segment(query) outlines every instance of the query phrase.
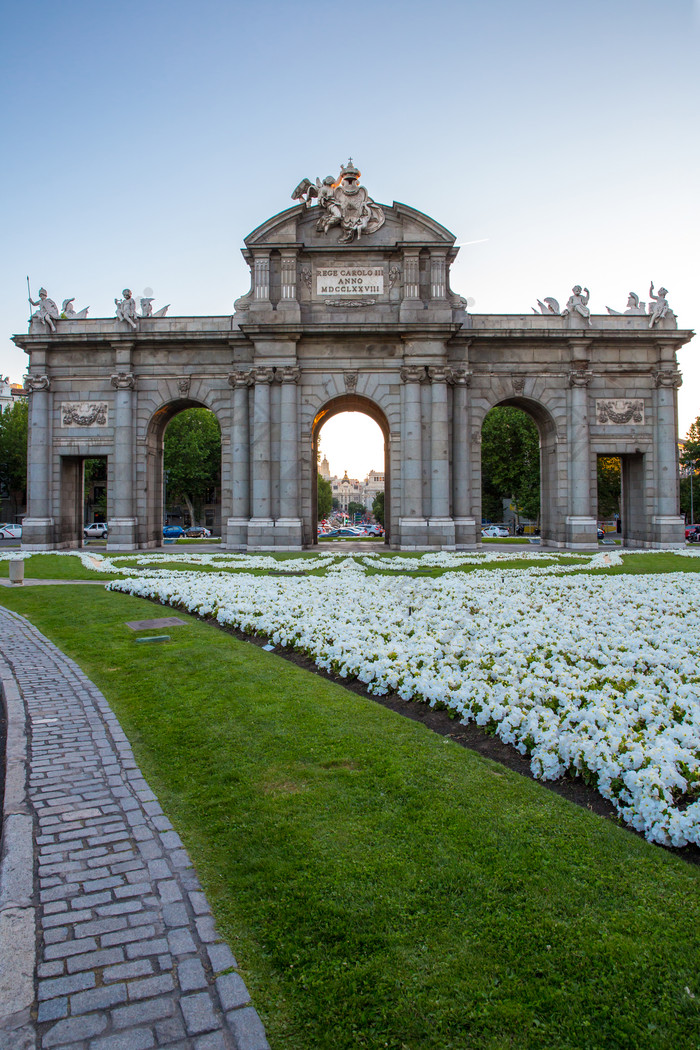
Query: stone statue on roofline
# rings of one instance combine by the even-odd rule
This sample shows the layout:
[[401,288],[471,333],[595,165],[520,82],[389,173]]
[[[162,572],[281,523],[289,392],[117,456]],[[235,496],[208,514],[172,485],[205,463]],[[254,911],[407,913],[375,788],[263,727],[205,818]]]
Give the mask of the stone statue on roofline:
[[303,179],[292,193],[292,199],[302,202],[309,209],[317,199],[320,213],[316,225],[317,232],[325,234],[336,225],[340,227],[339,243],[347,243],[376,231],[386,222],[383,209],[370,198],[365,188],[359,184],[360,172],[349,158],[348,165],[342,165],[338,180],[330,175],[321,180],[317,177],[314,185],[309,178]]
[[642,316],[646,315],[646,303],[640,302],[640,298],[635,292],[629,292],[626,309],[622,312],[606,307],[607,310],[610,315],[620,316],[624,314],[626,316]]
[[74,321],[75,320],[82,320],[86,318],[88,313],[89,307],[76,311],[73,306],[76,297],[63,300],[61,311],[61,319]]
[[575,285],[572,289],[572,293],[567,302],[566,306],[562,312],[562,316],[578,315],[589,325],[591,324],[590,317],[590,312],[588,305],[590,294],[588,288],[583,288],[579,285]]
[[114,300],[116,307],[116,318],[128,324],[136,331],[137,325],[136,304],[130,289],[127,288],[122,291],[123,298]]
[[668,316],[674,318],[675,316],[671,310],[666,298],[668,291],[664,287],[659,288],[658,294],[654,294],[654,284],[651,282],[649,293],[650,300],[654,300],[649,305],[649,326],[650,330],[654,325],[663,320]]
[[29,299],[31,305],[39,308],[31,317],[31,321],[36,320],[50,328],[51,331],[55,333],[56,327],[54,322],[59,319],[59,312],[55,302],[49,298],[46,290],[42,287],[39,291],[39,299],[36,301]]

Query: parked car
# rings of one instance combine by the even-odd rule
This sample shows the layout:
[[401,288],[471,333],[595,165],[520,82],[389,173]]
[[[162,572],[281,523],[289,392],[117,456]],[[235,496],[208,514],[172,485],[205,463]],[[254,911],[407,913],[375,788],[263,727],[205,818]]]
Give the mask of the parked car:
[[185,530],[181,526],[173,525],[163,527],[163,536],[166,538],[178,538],[185,535]]
[[384,529],[381,525],[377,524],[372,524],[367,527],[367,534],[373,536],[378,536],[380,537],[384,535]]
[[192,526],[185,530],[185,536],[190,538],[203,537],[211,537],[211,531],[203,526]]
[[106,523],[94,522],[84,527],[84,539],[101,539],[107,537],[108,533],[108,527]]
[[0,538],[5,539],[22,539],[22,524],[16,524],[8,523],[6,524],[0,525]]
[[509,537],[510,533],[507,527],[496,525],[491,525],[481,529],[482,536],[488,538],[502,538]]
[[603,540],[605,537],[605,530],[599,526],[598,525],[597,532],[597,536],[598,540]]

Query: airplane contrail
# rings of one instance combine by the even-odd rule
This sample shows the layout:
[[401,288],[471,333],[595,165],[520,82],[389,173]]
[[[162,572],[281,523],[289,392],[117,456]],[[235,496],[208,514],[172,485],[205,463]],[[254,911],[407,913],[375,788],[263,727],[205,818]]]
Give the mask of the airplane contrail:
[[457,247],[461,247],[481,243],[485,243],[491,239],[487,238],[484,238],[483,239],[479,239],[466,242],[462,242],[453,246]]

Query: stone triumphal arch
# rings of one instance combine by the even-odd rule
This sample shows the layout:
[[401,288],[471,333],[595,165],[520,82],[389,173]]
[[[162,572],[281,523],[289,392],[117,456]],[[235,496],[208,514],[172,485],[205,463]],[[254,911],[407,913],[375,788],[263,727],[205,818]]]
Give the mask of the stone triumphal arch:
[[631,546],[664,547],[683,543],[683,524],[678,512],[676,392],[680,382],[675,351],[693,335],[678,329],[663,288],[651,293],[648,311],[633,292],[624,311],[591,315],[588,291],[576,285],[564,309],[550,297],[527,315],[477,315],[450,286],[450,267],[456,256],[455,237],[434,219],[404,204],[379,205],[369,197],[351,160],[336,177],[302,181],[293,193],[295,205],[263,223],[246,238],[243,253],[251,271],[251,289],[235,302],[232,316],[168,317],[125,290],[112,319],[88,319],[66,300],[60,312],[42,288],[28,334],[14,337],[30,357],[26,387],[31,396],[28,499],[22,546],[31,550],[78,546],[82,536],[82,461],[93,456],[108,458],[109,549],[130,550],[160,545],[162,533],[162,440],[167,421],[183,408],[202,405],[216,413],[222,436],[222,544],[229,549],[297,549],[314,543],[318,428],[333,412],[350,408],[371,414],[384,432],[388,543],[395,549],[472,547],[481,541],[481,425],[488,411],[497,404],[523,407],[536,421],[541,440],[542,543],[576,549],[596,545],[596,456],[620,456],[623,464],[623,532]]

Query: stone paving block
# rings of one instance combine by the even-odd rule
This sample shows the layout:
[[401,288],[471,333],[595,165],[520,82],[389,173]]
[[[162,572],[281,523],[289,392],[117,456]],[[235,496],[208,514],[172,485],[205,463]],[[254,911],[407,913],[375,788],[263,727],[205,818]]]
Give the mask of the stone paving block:
[[172,954],[178,956],[192,953],[196,951],[196,945],[188,928],[178,928],[168,932],[168,941]]
[[153,1047],[164,1045],[156,1042],[153,1034],[150,1028],[133,1029],[129,1032],[118,1033],[93,1040],[89,1045],[89,1050],[149,1050]]
[[104,1016],[95,1014],[61,1020],[42,1036],[42,1046],[48,1050],[54,1047],[74,1047],[82,1041],[90,1038],[104,1031],[107,1026],[107,1021]]
[[168,942],[163,938],[157,938],[146,943],[136,942],[126,946],[127,955],[129,959],[135,959],[143,956],[160,954],[168,951]]
[[38,1005],[37,1020],[40,1023],[61,1019],[66,1017],[68,1013],[68,997],[60,997],[58,998],[49,1000],[42,1002]]
[[124,929],[111,933],[105,934],[101,939],[101,944],[106,947],[108,946],[131,943],[135,941],[149,940],[155,937],[156,931],[154,925],[146,925],[141,927]]
[[106,949],[74,956],[67,960],[67,967],[68,973],[73,973],[86,970],[90,970],[104,967],[111,966],[124,960],[124,952],[122,948],[118,947]]
[[207,951],[212,969],[215,974],[231,968],[237,968],[238,964],[229,946],[224,943],[207,945]]
[[64,942],[57,944],[46,946],[44,952],[46,959],[56,959],[97,950],[97,943],[94,938],[82,938],[82,939]]
[[155,1025],[156,1038],[158,1047],[166,1047],[170,1050],[175,1050],[179,1048],[190,1050],[191,1046],[190,1042],[186,1041],[186,1033],[183,1021],[180,1016],[174,1016],[156,1022]]
[[192,958],[179,963],[177,970],[179,983],[182,990],[187,992],[199,990],[207,987],[208,984],[205,972],[201,962],[198,958]]
[[225,1012],[236,1009],[250,1002],[250,996],[242,978],[238,973],[229,973],[216,978],[215,985],[221,1001],[222,1007]]
[[175,990],[175,982],[171,973],[163,973],[155,976],[129,982],[127,986],[130,1001],[136,1001],[145,998],[150,998],[159,995],[165,995]]
[[140,959],[135,961],[121,964],[106,968],[103,972],[103,980],[107,981],[116,980],[128,979],[146,976],[153,974],[153,967],[151,962],[147,959]]
[[110,1007],[126,1002],[127,998],[126,986],[122,983],[109,986],[96,988],[70,996],[70,1004],[71,1016],[96,1011],[104,1011]]
[[40,1001],[66,995],[75,992],[88,989],[95,985],[95,975],[91,973],[80,973],[69,976],[39,981],[37,994]]
[[229,1050],[230,1044],[226,1042],[225,1038],[221,1031],[216,1032],[212,1032],[195,1039],[194,1046],[194,1050]]
[[188,926],[190,921],[189,916],[183,903],[174,903],[176,904],[164,905],[162,909],[162,915],[165,925],[171,927],[181,927]]
[[157,998],[136,1003],[116,1009],[112,1016],[115,1027],[120,1029],[133,1026],[146,1025],[155,1021],[172,1015],[175,1011],[175,1004],[172,999],[162,998]]
[[215,928],[214,921],[211,915],[199,916],[195,921],[196,927],[200,938],[205,944],[214,942],[218,940],[218,935]]
[[65,965],[63,960],[60,959],[40,964],[37,968],[37,975],[39,978],[54,977],[59,975],[64,972]]
[[269,1044],[266,1038],[263,1026],[257,1013],[252,1007],[244,1007],[226,1014],[226,1019],[234,1036],[237,1050],[270,1050]]
[[207,992],[186,996],[179,1001],[184,1016],[187,1033],[192,1036],[219,1028],[220,1023],[216,1016],[210,996]]

